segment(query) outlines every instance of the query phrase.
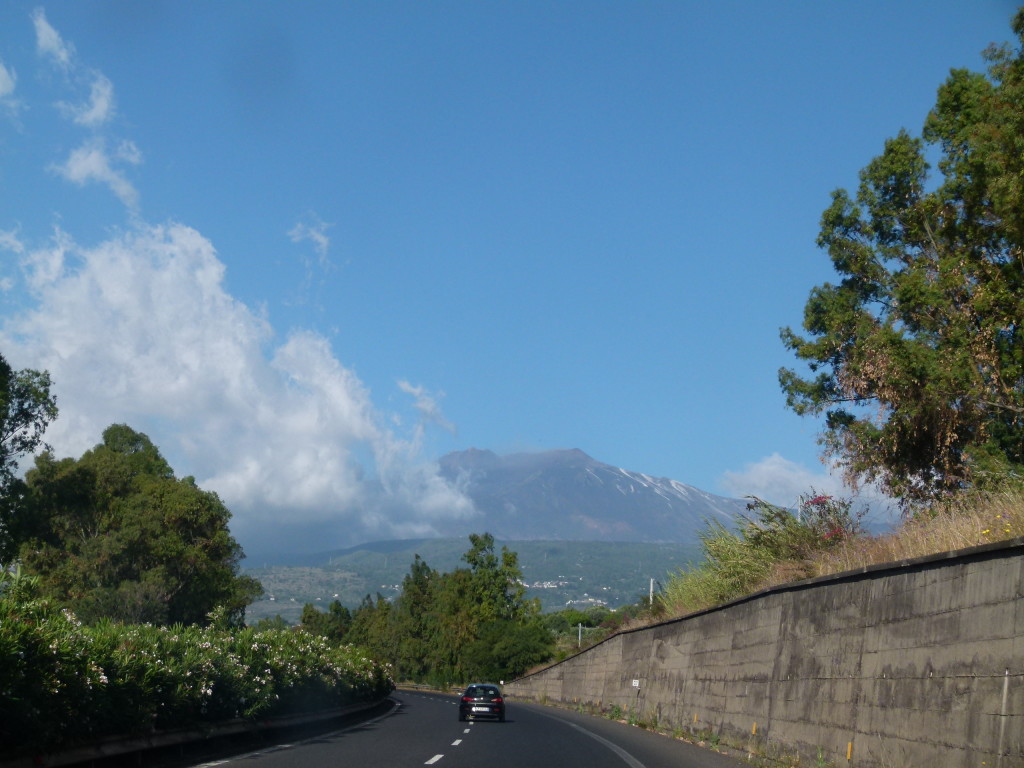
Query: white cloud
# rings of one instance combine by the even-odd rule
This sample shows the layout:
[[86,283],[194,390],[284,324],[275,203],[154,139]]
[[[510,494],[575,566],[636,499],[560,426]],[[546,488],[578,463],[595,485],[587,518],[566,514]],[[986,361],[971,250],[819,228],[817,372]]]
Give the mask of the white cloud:
[[20,254],[24,252],[24,246],[20,239],[16,230],[0,230],[0,248],[16,254]]
[[110,80],[100,73],[95,73],[90,88],[90,96],[87,102],[78,106],[59,103],[58,107],[77,124],[91,128],[95,128],[105,123],[113,116],[114,102],[113,86]]
[[748,464],[741,470],[725,472],[719,479],[719,484],[732,496],[739,497],[754,496],[779,506],[792,507],[798,504],[802,496],[814,493],[855,500],[854,509],[866,508],[870,510],[864,522],[873,530],[881,530],[891,525],[899,516],[896,504],[872,485],[866,485],[855,492],[845,485],[838,470],[815,471],[775,453],[756,462]]
[[58,32],[48,22],[43,9],[38,8],[32,13],[32,18],[35,29],[38,53],[47,57],[56,65],[62,69],[66,70],[70,67],[74,54],[74,47],[69,43],[65,43]]
[[218,491],[234,514],[232,529],[241,540],[285,547],[286,526],[306,529],[319,547],[337,546],[358,538],[427,535],[440,523],[474,514],[471,503],[445,483],[420,455],[417,438],[405,438],[384,427],[362,382],[335,358],[326,339],[312,332],[294,332],[278,343],[268,321],[223,291],[224,267],[209,241],[189,227],[173,224],[139,228],[85,250],[59,232],[51,246],[22,256],[35,303],[31,310],[9,319],[0,331],[0,343],[13,366],[47,369],[53,377],[61,414],[45,435],[59,455],[79,455],[97,442],[106,425],[123,422],[150,435],[180,474],[194,474],[202,487]]
[[41,9],[37,9],[32,16],[35,25],[38,52],[53,62],[65,74],[65,84],[77,92],[88,83],[89,95],[80,103],[56,102],[56,107],[62,115],[76,124],[93,131],[93,136],[72,151],[63,163],[51,165],[51,169],[66,179],[81,186],[91,182],[98,182],[108,187],[126,206],[134,211],[138,205],[138,193],[124,173],[124,166],[141,164],[142,156],[136,145],[129,141],[120,141],[113,152],[107,151],[107,138],[98,131],[112,119],[115,107],[114,87],[110,79],[100,72],[80,65],[76,59],[74,46],[64,41],[56,30],[50,25]]
[[14,92],[16,84],[16,74],[13,69],[9,70],[5,67],[2,61],[0,61],[0,100],[9,100]]
[[[61,276],[64,270],[65,255],[71,244],[71,239],[66,234],[59,230],[54,233],[52,247],[34,250],[26,254],[24,262],[27,284],[32,290],[42,290],[51,285]],[[25,248],[19,241],[16,252],[21,253]]]
[[133,165],[139,165],[142,161],[142,154],[135,143],[127,140],[119,142],[116,154],[116,158]]
[[16,89],[17,79],[16,72],[12,69],[8,69],[0,60],[0,107],[11,116],[16,118],[21,108],[21,103],[14,95]]
[[425,422],[433,423],[451,433],[455,433],[455,426],[445,418],[440,408],[439,399],[443,398],[443,393],[434,394],[429,392],[422,386],[415,386],[404,380],[399,380],[397,383],[400,390],[414,397],[414,406]]
[[730,494],[737,497],[755,496],[777,505],[788,507],[796,504],[800,496],[813,491],[829,495],[842,495],[844,491],[841,479],[827,472],[815,472],[775,453],[756,462],[746,465],[742,470],[725,472],[719,480],[720,485]]
[[330,240],[326,233],[327,229],[332,225],[324,222],[314,214],[309,214],[310,223],[299,221],[288,233],[292,242],[299,243],[305,240],[310,241],[322,264],[326,262],[330,245]]
[[127,179],[122,171],[114,166],[113,161],[119,161],[134,164],[141,162],[141,155],[133,143],[123,142],[113,158],[108,154],[104,142],[98,138],[87,141],[77,149],[73,150],[64,164],[52,166],[53,170],[66,179],[81,186],[93,181],[106,185],[128,208],[135,209],[138,205],[138,194],[135,188]]
[[299,259],[304,269],[304,278],[301,285],[292,296],[291,303],[317,305],[319,288],[324,284],[325,277],[332,269],[329,253],[331,242],[326,231],[333,225],[322,221],[317,214],[310,212],[305,215],[304,219],[297,222],[286,234],[292,242],[298,244],[309,241],[312,245],[315,258],[300,253]]

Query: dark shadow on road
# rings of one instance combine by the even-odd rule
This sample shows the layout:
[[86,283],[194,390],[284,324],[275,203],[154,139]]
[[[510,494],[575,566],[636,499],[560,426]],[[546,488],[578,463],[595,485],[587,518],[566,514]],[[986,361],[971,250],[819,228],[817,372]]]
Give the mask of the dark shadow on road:
[[181,768],[228,758],[238,758],[249,753],[271,750],[278,746],[313,740],[328,743],[342,738],[348,733],[375,729],[378,719],[386,715],[400,715],[407,704],[388,699],[372,709],[311,724],[256,731],[210,738],[176,746],[130,753],[104,758],[94,758],[66,768],[137,768],[142,765],[151,768]]

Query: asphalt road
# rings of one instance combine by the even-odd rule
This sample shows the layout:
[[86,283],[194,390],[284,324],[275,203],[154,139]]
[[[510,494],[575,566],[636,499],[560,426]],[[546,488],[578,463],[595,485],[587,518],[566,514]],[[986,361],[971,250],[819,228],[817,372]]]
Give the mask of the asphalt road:
[[196,764],[205,768],[224,766],[236,768],[303,768],[347,766],[366,768],[408,768],[430,765],[440,768],[704,768],[738,768],[747,764],[729,756],[606,719],[553,708],[514,702],[508,703],[506,723],[488,721],[459,723],[455,696],[429,693],[398,691],[392,695],[394,706],[388,713],[349,728],[232,757]]

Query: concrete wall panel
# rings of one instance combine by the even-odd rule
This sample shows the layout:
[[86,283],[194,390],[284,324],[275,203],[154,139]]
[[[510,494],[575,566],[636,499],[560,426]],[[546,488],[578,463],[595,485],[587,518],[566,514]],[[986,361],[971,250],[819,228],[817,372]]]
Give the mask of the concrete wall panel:
[[836,764],[874,768],[893,766],[1024,768],[1024,539],[783,586],[715,609],[640,630],[621,633],[576,656],[505,686],[510,696],[614,708],[671,728],[718,734],[723,740],[745,746],[757,744],[815,761],[819,753]]

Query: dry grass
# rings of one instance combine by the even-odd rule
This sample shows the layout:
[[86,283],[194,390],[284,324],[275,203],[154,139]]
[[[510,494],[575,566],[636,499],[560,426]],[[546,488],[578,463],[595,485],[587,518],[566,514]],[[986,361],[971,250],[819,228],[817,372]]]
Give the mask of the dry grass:
[[[799,562],[787,561],[772,563],[766,577],[757,582],[751,593],[799,580],[860,569],[867,566],[898,562],[1024,536],[1024,488],[1011,491],[966,497],[962,502],[934,509],[931,513],[903,523],[892,533],[876,536],[856,536],[838,546],[819,552],[811,559]],[[690,588],[682,604],[663,604],[665,612],[658,615],[642,615],[627,620],[613,630],[591,637],[585,648],[613,634],[650,625],[668,618],[675,618],[722,603],[721,598],[715,599],[716,590],[704,583],[712,576],[699,572],[689,583]]]
[[1024,491],[1017,490],[973,498],[970,502],[964,502],[936,510],[930,515],[905,522],[894,533],[873,537],[861,537],[850,540],[839,547],[823,552],[810,564],[813,575],[828,575],[872,565],[901,561],[1024,536]]
[[[750,589],[751,593],[799,580],[854,570],[869,566],[903,561],[1024,536],[1024,488],[1011,491],[966,497],[959,503],[945,506],[903,523],[892,533],[876,536],[860,536],[852,538],[838,546],[817,552],[812,558],[804,561],[784,561],[772,563],[766,576],[758,580]],[[719,604],[722,600],[714,598],[715,590],[706,588],[707,574],[698,574],[687,583],[691,588],[679,602],[668,606],[669,616],[676,617]],[[650,618],[646,623],[653,623],[658,619]]]

